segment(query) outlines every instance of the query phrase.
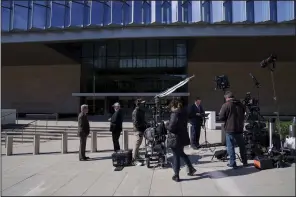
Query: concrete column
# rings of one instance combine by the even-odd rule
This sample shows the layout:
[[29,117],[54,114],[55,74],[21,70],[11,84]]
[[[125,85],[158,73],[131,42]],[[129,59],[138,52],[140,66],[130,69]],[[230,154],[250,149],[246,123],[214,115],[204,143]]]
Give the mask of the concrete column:
[[189,122],[187,126],[190,142],[189,148],[190,146],[191,148],[191,128],[192,126]]
[[123,141],[122,139],[123,143],[122,142],[123,146],[123,150],[126,150],[124,151],[128,150],[129,146],[128,148],[128,133],[130,133],[126,130],[123,130],[123,136],[122,134],[123,138]]
[[68,133],[67,132],[63,132],[62,135],[62,151],[61,152],[62,154],[66,154],[68,151],[67,152],[68,146]]
[[35,134],[34,136],[33,147],[34,148],[33,151],[33,155],[38,155],[40,152],[40,135],[39,134]]
[[92,131],[91,136],[91,152],[97,152],[97,131]]
[[7,143],[6,150],[6,155],[9,156],[13,154],[13,136],[7,136],[6,139],[7,137],[6,142]]

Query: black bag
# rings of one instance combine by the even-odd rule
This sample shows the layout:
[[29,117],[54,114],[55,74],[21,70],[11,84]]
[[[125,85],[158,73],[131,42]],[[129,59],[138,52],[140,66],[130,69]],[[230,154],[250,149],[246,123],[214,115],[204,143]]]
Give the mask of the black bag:
[[112,162],[114,167],[119,167],[130,166],[132,163],[132,150],[125,151],[121,150],[112,154]]
[[214,156],[216,158],[220,160],[226,160],[228,155],[227,150],[217,150],[219,151],[215,151]]
[[168,134],[167,141],[167,147],[170,148],[176,148],[177,146],[177,142],[178,144],[177,140],[177,136],[174,134],[169,132]]

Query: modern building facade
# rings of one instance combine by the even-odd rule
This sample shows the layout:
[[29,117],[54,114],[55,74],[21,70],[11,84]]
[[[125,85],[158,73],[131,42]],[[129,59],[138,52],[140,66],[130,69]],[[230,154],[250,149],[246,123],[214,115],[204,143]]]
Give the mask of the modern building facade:
[[254,85],[249,73],[253,74],[261,84],[259,91],[260,105],[263,114],[270,115],[277,109],[273,101],[273,92],[270,71],[266,68],[260,68],[260,62],[272,53],[278,56],[274,75],[279,106],[281,115],[296,115],[296,93],[293,87],[296,81],[296,60],[295,15],[296,5],[294,1],[143,1],[115,0],[111,1],[87,0],[63,1],[3,0],[1,5],[2,55],[2,108],[14,108],[20,113],[44,113],[77,114],[80,104],[89,103],[92,114],[104,115],[109,113],[111,104],[119,100],[129,115],[134,98],[139,96],[151,99],[155,94],[168,88],[190,75],[196,76],[188,85],[177,90],[172,96],[188,96],[188,102],[192,102],[197,95],[203,98],[205,109],[218,111],[223,101],[223,92],[215,89],[214,77],[227,74],[231,85],[230,90],[234,91],[239,98],[243,98],[246,92],[252,92],[256,98],[258,90]]

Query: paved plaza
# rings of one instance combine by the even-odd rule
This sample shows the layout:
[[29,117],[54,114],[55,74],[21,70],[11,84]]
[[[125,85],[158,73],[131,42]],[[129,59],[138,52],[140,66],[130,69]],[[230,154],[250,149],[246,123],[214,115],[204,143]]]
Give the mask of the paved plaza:
[[[192,177],[187,176],[185,168],[183,167],[180,174],[182,181],[177,184],[171,180],[173,173],[171,168],[162,169],[158,168],[149,169],[145,166],[139,167],[127,167],[120,171],[114,171],[110,157],[112,153],[112,142],[110,133],[105,133],[98,136],[98,148],[99,152],[86,154],[92,159],[89,161],[79,163],[77,154],[79,141],[74,139],[68,141],[68,146],[69,154],[60,154],[61,148],[61,141],[55,140],[48,141],[41,144],[41,154],[36,156],[32,155],[33,147],[31,143],[17,144],[14,147],[14,156],[5,156],[5,147],[2,145],[2,181],[2,186],[1,190],[3,196],[9,196],[13,195],[20,196],[47,196],[45,195],[58,196],[64,195],[71,196],[104,196],[108,195],[113,196],[125,196],[129,195],[136,196],[206,196],[221,196],[264,195],[271,196],[275,195],[284,196],[295,196],[295,164],[287,168],[259,171],[252,166],[234,170],[226,168],[226,162],[222,162],[215,160],[211,161],[212,153],[208,150],[201,150],[195,151],[186,147],[186,151],[189,155],[197,170],[196,176]],[[217,143],[220,139],[220,133],[217,131],[208,131],[208,140],[212,143]],[[131,149],[135,136],[129,135],[129,145]],[[88,140],[88,150],[90,150],[90,140]],[[205,140],[202,134],[201,141]],[[49,124],[56,124],[52,122]]]

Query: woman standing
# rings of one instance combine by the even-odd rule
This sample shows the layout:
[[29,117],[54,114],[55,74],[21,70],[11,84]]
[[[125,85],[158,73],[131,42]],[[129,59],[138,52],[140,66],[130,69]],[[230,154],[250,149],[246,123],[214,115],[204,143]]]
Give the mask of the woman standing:
[[180,181],[179,175],[180,167],[180,158],[182,158],[188,168],[188,175],[191,176],[196,172],[196,169],[193,167],[191,162],[188,157],[184,152],[184,146],[186,146],[190,144],[189,133],[188,135],[187,128],[187,123],[188,119],[186,110],[183,107],[182,101],[178,99],[174,99],[171,103],[171,111],[170,120],[167,127],[168,131],[168,136],[167,143],[168,147],[172,149],[173,155],[173,159],[174,163],[173,165],[174,175],[172,179],[177,182]]

